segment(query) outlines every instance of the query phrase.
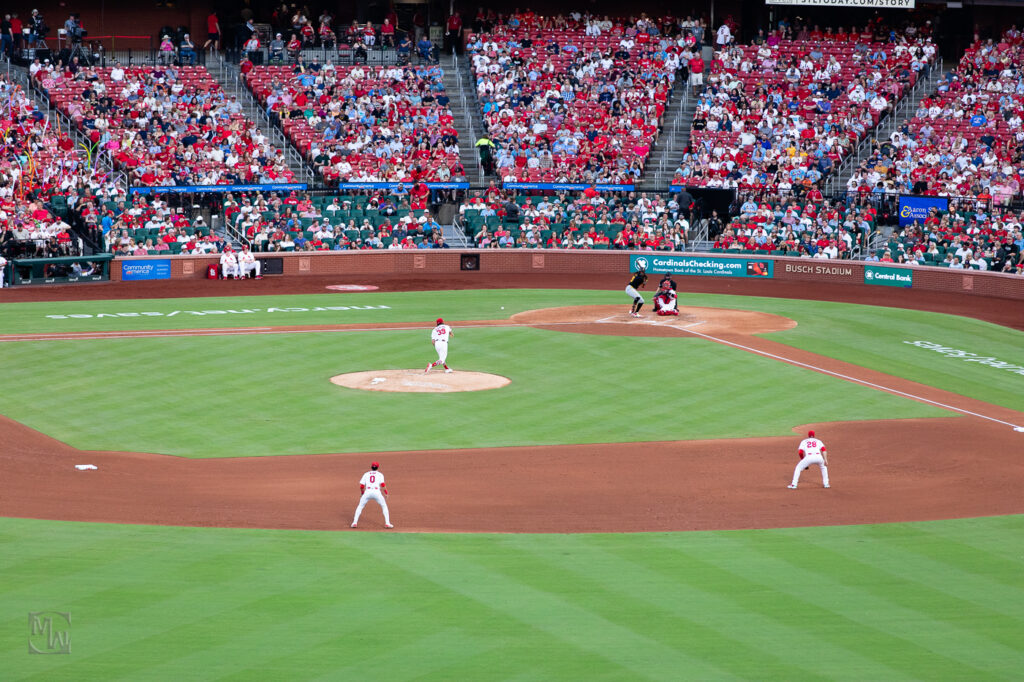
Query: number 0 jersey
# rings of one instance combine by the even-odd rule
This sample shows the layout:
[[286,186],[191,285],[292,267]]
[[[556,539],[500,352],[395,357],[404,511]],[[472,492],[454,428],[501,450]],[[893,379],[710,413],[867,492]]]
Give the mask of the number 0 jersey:
[[381,486],[384,482],[384,475],[379,471],[374,471],[372,470],[365,473],[360,480],[360,485],[365,486],[365,490],[380,490]]

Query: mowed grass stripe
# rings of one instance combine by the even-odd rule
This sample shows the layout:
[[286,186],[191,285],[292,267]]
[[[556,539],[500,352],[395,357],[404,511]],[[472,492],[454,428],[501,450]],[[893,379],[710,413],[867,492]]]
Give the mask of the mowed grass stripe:
[[[811,571],[787,563],[778,555],[788,555],[807,560],[812,558],[777,536],[745,538],[721,533],[714,538],[725,548],[697,555],[680,549],[680,561],[686,565],[687,573],[700,575],[705,589],[715,591],[725,598],[735,598],[746,608],[793,627],[804,627],[807,631],[806,646],[811,647],[819,640],[855,652],[860,659],[872,659],[906,677],[945,675],[958,679],[980,679],[983,671],[919,644],[912,629],[930,632],[931,624],[915,615],[903,613],[892,604],[873,602],[869,595],[858,590],[844,588],[822,572]],[[844,660],[837,663],[835,674],[852,680],[873,678],[869,670],[860,670],[854,661]],[[830,571],[842,571],[842,566],[830,565]],[[662,544],[670,544],[670,538],[661,538]]]
[[[819,614],[812,620],[825,631],[841,620],[856,624],[863,634],[862,641],[871,643],[876,655],[896,669],[909,665],[934,666],[934,673],[962,679],[978,679],[991,676],[991,661],[1015,654],[976,630],[977,622],[968,614],[957,624],[949,599],[911,580],[902,580],[871,570],[869,556],[859,562],[814,544],[814,536],[790,536],[784,543],[776,536],[769,542],[750,543],[745,538],[723,534],[723,540],[735,542],[752,551],[746,563],[727,569],[733,576],[759,583],[767,573],[790,576],[788,585],[780,582],[782,591],[796,608]],[[939,599],[942,606],[929,606],[928,599]],[[958,606],[967,606],[963,599]],[[876,550],[884,552],[884,545]]]
[[790,435],[795,423],[870,418],[949,416],[949,412],[699,339],[606,337],[521,328],[483,328],[458,331],[449,359],[456,370],[483,371],[510,377],[513,383],[499,390],[449,394],[400,394],[344,389],[328,382],[336,374],[380,368],[419,368],[435,357],[426,334],[419,331],[234,337],[173,338],[18,344],[8,349],[12,367],[35,366],[14,372],[11,385],[58,385],[64,376],[78,376],[83,390],[0,394],[0,412],[82,449],[142,451],[198,457],[381,451],[781,435]]
[[[0,570],[16,580],[1,582],[0,650],[6,679],[182,679],[196,674],[225,679],[336,679],[372,665],[382,651],[402,653],[381,668],[386,679],[678,679],[817,679],[1013,679],[1022,668],[1018,646],[987,628],[1012,629],[1018,620],[998,612],[995,627],[978,623],[992,614],[989,595],[972,606],[973,595],[988,589],[1005,597],[1008,610],[1021,605],[1019,590],[1001,589],[992,574],[1024,574],[1024,517],[1001,518],[884,526],[803,529],[636,535],[442,535],[360,534],[123,526],[0,519]],[[47,609],[72,611],[73,657],[35,657],[25,653],[24,612]],[[999,548],[992,567],[990,551],[975,552],[978,569],[945,575],[946,566],[930,559],[907,563],[920,580],[887,580],[888,573],[921,543],[938,553],[947,536],[958,553],[972,537],[981,549]],[[879,592],[890,585],[901,593],[895,600]],[[34,568],[42,579],[25,579]]]
[[[828,671],[816,671],[789,656],[784,645],[804,635],[802,630],[785,628],[766,621],[757,614],[736,608],[735,604],[703,591],[672,552],[654,547],[640,552],[611,543],[602,535],[573,535],[559,543],[564,554],[556,557],[518,536],[511,535],[499,540],[503,546],[522,549],[527,566],[509,565],[502,569],[516,576],[527,574],[537,577],[536,589],[543,589],[552,582],[570,585],[588,604],[588,608],[610,618],[625,619],[632,628],[698,658],[724,661],[720,664],[738,678],[751,679],[768,676],[789,679],[832,679]],[[851,652],[836,650],[829,652],[834,656],[852,656]],[[527,571],[533,565],[544,568],[544,573]],[[892,672],[879,667],[878,674]]]
[[[971,603],[1017,622],[1008,623],[1009,627],[1024,632],[1024,584],[1018,572],[1019,567],[998,557],[994,553],[969,546],[951,539],[940,538],[908,524],[886,524],[875,526],[858,526],[859,533],[885,544],[885,551],[871,558],[873,568],[898,576],[904,576],[946,596],[964,592],[963,597]],[[839,554],[853,556],[857,554],[847,541],[829,536],[815,538],[814,544]]]
[[[491,552],[458,552],[458,542],[436,542],[429,535],[417,538],[417,552],[423,559],[407,569],[418,575],[499,612],[503,617],[542,633],[559,648],[567,647],[584,652],[591,661],[591,666],[599,670],[606,665],[614,665],[632,677],[656,680],[668,679],[682,671],[702,679],[725,679],[733,676],[717,665],[698,659],[635,630],[628,624],[592,611],[579,601],[581,595],[573,585],[560,584],[554,579],[547,581],[548,589],[534,587],[526,583],[523,576],[514,577],[503,573],[499,568],[515,558],[515,552],[495,546]],[[386,559],[406,563],[403,556],[386,557]]]
[[[803,539],[798,541],[807,545],[801,555],[811,557],[810,562],[800,563],[807,570],[821,570],[825,566],[841,566],[842,570],[829,572],[834,585],[828,589],[851,597],[855,591],[858,604],[879,611],[899,611],[908,622],[927,622],[931,624],[930,634],[917,634],[912,630],[904,636],[924,646],[984,671],[992,661],[1016,657],[1024,667],[1020,635],[1024,630],[1024,622],[1020,619],[986,607],[967,595],[960,598],[928,586],[915,578],[924,568],[920,562],[908,561],[900,568],[879,568],[872,559],[858,559],[850,553],[835,552],[813,541]],[[796,569],[793,561],[786,561]]]

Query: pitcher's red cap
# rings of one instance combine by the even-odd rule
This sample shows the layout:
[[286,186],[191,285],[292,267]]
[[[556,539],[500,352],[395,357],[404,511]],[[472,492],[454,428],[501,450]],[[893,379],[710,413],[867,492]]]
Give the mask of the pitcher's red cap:
[[440,325],[444,324],[444,322],[442,318],[437,318],[436,323],[436,325]]
[[379,462],[374,461],[374,462],[371,463],[371,468],[379,468]]
[[811,430],[809,431],[808,432],[808,437],[812,437],[811,438],[815,437],[815,431]]

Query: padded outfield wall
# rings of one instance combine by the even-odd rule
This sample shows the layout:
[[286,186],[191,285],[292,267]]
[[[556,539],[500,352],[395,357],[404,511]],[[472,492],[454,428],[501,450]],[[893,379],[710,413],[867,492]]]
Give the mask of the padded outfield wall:
[[[707,274],[736,269],[717,267],[743,261],[762,264],[755,278],[779,280],[838,283],[878,290],[879,296],[885,296],[895,288],[952,292],[999,298],[1024,299],[1024,277],[991,272],[953,270],[931,266],[910,266],[875,263],[742,255],[607,251],[543,250],[446,250],[440,250],[258,254],[268,273],[288,276],[374,274],[404,274],[414,275],[457,273],[470,277],[475,272],[491,274],[603,274],[626,273],[638,257],[648,259],[650,273],[661,273],[670,269],[681,277],[691,275],[710,278],[735,279],[727,275]],[[146,279],[201,279],[206,277],[208,266],[219,264],[219,256],[169,256],[164,258],[146,257],[116,259],[111,265],[111,280]]]

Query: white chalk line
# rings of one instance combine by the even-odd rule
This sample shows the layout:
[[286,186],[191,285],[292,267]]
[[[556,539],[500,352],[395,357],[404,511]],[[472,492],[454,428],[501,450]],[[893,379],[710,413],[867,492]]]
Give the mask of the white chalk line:
[[1024,431],[1024,427],[1019,425],[972,411],[936,401],[920,396],[837,372],[772,353],[695,331],[688,331],[688,333],[722,344],[727,345],[793,365],[803,367],[808,369],[880,390],[953,411],[1012,427],[1016,430]]
[[[8,335],[0,336],[0,342],[66,340],[90,340],[203,336],[219,336],[242,335],[365,332],[388,331],[413,331],[425,329],[422,325],[412,325],[406,326],[384,327],[380,326],[362,327],[281,329],[272,327],[197,329],[109,332],[96,332]],[[549,322],[538,321],[522,323],[459,324],[458,328],[510,328],[592,325],[590,321]]]

